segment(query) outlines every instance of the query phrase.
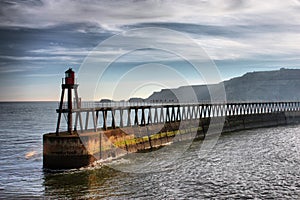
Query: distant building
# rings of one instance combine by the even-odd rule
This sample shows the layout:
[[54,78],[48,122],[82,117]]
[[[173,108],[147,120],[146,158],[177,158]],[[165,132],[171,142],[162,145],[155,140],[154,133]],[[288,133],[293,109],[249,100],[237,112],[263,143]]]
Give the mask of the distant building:
[[139,98],[133,97],[134,98],[130,98],[129,101],[130,102],[144,102],[144,99],[143,98]]
[[101,98],[100,103],[109,103],[114,102],[110,99],[102,99]]

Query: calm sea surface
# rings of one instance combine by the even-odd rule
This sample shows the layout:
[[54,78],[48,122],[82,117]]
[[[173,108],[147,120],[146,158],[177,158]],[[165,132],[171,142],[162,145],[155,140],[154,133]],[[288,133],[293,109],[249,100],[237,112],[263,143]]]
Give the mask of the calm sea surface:
[[42,168],[42,134],[55,131],[57,103],[0,103],[0,199],[76,199],[97,199],[101,198],[122,199],[138,198],[151,199],[200,199],[257,198],[261,199],[269,198],[300,199],[300,126],[291,126],[259,129],[237,132],[221,136],[214,148],[210,150],[205,158],[201,159],[198,157],[201,141],[193,142],[189,149],[173,163],[165,163],[163,158],[157,159],[156,165],[161,163],[165,167],[159,172],[140,173],[144,170],[138,170],[134,173],[123,172],[115,169],[116,166],[129,165],[134,165],[135,159],[133,155],[113,161],[110,166],[99,166],[61,172],[44,172]]

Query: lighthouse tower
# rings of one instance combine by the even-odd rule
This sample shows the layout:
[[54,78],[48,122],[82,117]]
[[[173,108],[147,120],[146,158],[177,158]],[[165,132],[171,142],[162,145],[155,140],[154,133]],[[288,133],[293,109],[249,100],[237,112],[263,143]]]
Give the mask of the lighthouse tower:
[[[72,111],[73,107],[72,96],[72,90],[74,90],[75,96],[75,104],[77,108],[78,106],[78,91],[77,93],[78,84],[75,84],[75,72],[71,69],[73,68],[69,68],[65,73],[65,77],[66,78],[62,79],[62,83],[61,88],[62,86],[61,98],[59,106],[59,109],[57,109],[58,117],[56,132],[56,136],[57,134],[58,136],[59,132],[61,117],[62,113],[66,114],[67,126],[67,132],[71,134],[72,134]],[[64,100],[65,90],[67,90],[67,104],[64,104]]]

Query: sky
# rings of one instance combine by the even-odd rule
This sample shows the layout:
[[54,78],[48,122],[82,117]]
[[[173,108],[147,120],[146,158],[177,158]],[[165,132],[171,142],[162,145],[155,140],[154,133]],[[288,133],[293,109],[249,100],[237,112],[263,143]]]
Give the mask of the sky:
[[[96,99],[104,98],[127,99],[134,96],[141,97],[147,97],[154,91],[158,91],[163,88],[176,87],[188,84],[204,84],[227,80],[233,77],[240,76],[247,72],[275,70],[282,68],[293,68],[300,69],[300,0],[271,0],[267,1],[251,0],[189,0],[185,1],[175,0],[126,0],[120,1],[110,0],[104,1],[88,0],[84,1],[72,0],[60,0],[50,1],[46,0],[12,1],[2,0],[0,4],[0,101],[58,101],[60,97],[60,84],[66,70],[71,66],[78,75],[81,82],[79,86],[79,94],[83,94],[90,88],[83,82],[88,82],[89,77],[93,77],[94,84],[96,89],[91,89]],[[201,62],[204,58],[211,63],[200,69],[200,74],[195,73],[193,62]],[[215,67],[218,73],[214,81],[201,71]],[[92,60],[96,63],[98,68],[102,67],[101,74],[98,69],[84,74]],[[112,62],[105,59],[116,58]],[[135,51],[128,51],[133,47]]]

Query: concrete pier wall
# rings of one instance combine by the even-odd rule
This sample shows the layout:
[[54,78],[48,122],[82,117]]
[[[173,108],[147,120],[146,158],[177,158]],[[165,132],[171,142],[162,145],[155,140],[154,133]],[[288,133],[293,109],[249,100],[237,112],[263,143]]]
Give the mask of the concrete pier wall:
[[43,138],[43,160],[44,168],[55,169],[64,169],[84,167],[98,160],[104,160],[119,157],[126,154],[141,151],[145,151],[165,145],[173,142],[177,142],[197,138],[203,138],[207,132],[209,126],[223,126],[223,132],[229,132],[257,128],[284,125],[296,123],[300,123],[300,112],[283,112],[263,114],[258,114],[229,116],[225,117],[225,122],[220,124],[216,123],[211,125],[211,118],[196,119],[177,122],[160,123],[147,126],[141,126],[118,128],[94,132],[74,133],[72,136],[67,133],[61,133],[57,137],[55,133],[44,134]]
[[54,133],[53,133],[43,135],[43,164],[44,168],[53,169],[62,169],[77,168],[88,165],[96,160],[92,154],[88,151],[78,135],[70,135],[62,134],[58,136]]

